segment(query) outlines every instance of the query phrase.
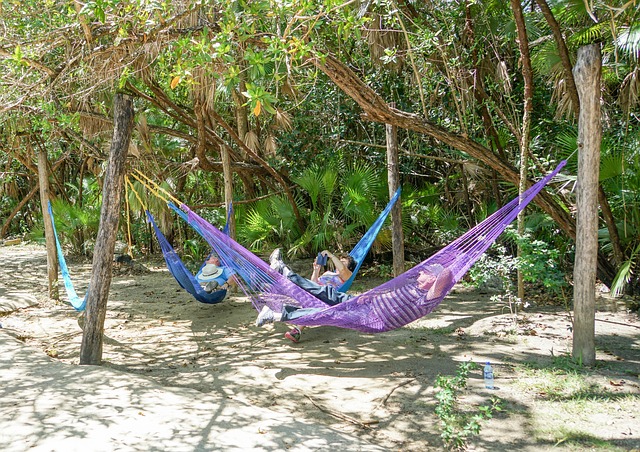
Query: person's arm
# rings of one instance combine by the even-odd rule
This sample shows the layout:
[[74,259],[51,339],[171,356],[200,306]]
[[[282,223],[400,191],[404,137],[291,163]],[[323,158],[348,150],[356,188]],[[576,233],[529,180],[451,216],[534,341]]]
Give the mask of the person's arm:
[[332,261],[335,269],[338,274],[343,281],[347,281],[351,277],[352,273],[351,271],[347,269],[343,262],[333,254],[327,250],[324,250],[322,253],[329,257]]
[[313,264],[313,270],[310,279],[313,282],[318,284],[319,280],[320,273],[322,266],[317,263],[317,258],[315,258]]

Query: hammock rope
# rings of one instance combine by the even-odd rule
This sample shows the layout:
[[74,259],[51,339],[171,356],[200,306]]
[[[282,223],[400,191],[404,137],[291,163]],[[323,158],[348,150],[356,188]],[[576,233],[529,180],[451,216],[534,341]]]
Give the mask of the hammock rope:
[[62,275],[65,288],[70,303],[76,311],[82,311],[86,308],[87,298],[89,290],[88,288],[84,298],[79,297],[73,285],[71,278],[57,233],[51,203],[52,202],[48,201],[48,212],[50,216],[55,240],[59,266]]
[[[334,326],[369,333],[377,333],[399,328],[432,312],[440,303],[449,291],[517,216],[565,165],[567,161],[562,161],[554,170],[513,200],[432,256],[401,275],[379,286],[334,306],[329,306],[302,289],[274,270],[264,261],[207,222],[183,204],[180,208],[188,214],[189,222],[198,226],[206,240],[216,251],[224,264],[232,268],[242,280],[240,287],[247,294],[258,312],[265,304],[275,311],[280,311],[285,304],[316,310],[295,320],[296,325],[307,326]],[[427,275],[440,276],[431,289],[427,290],[419,281]]]

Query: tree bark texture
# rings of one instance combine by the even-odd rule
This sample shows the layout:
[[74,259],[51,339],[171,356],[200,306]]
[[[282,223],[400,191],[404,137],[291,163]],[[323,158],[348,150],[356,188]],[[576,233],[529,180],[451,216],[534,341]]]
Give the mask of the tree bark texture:
[[51,219],[48,210],[48,203],[50,199],[49,186],[49,166],[45,148],[40,148],[38,155],[38,170],[40,193],[40,198],[43,217],[47,255],[48,293],[50,298],[55,299],[59,299],[58,277],[58,263],[55,239]]
[[107,169],[105,175],[102,195],[103,201],[99,226],[92,263],[92,273],[88,290],[86,310],[86,318],[80,353],[80,364],[101,364],[104,326],[108,296],[112,275],[113,260],[119,217],[125,169],[125,164],[134,124],[133,104],[130,97],[117,93],[114,98],[114,128]]
[[600,105],[601,61],[599,44],[591,44],[578,49],[577,60],[573,71],[580,99],[580,107],[578,138],[578,170],[576,191],[577,199],[577,227],[574,275],[574,309],[573,358],[589,366],[595,364],[595,287],[597,271],[598,235],[598,187],[602,130]]
[[[455,134],[438,125],[432,123],[416,114],[399,110],[390,106],[349,68],[341,62],[330,55],[323,59],[314,59],[313,63],[322,71],[346,94],[356,101],[363,110],[363,117],[368,120],[392,125],[427,135],[440,141],[445,144],[468,154],[486,165],[502,176],[504,180],[519,186],[519,172],[511,165],[482,145],[465,136]],[[533,201],[552,217],[563,231],[574,241],[576,235],[575,222],[566,209],[559,205],[553,197],[543,190]],[[615,276],[616,272],[604,255],[600,255],[598,261],[598,273],[601,280],[609,287]]]
[[[405,272],[404,245],[404,241],[402,227],[402,218],[401,199],[398,200],[391,209],[392,227],[393,268],[395,277]],[[397,145],[397,128],[391,125],[386,125],[387,162],[388,176],[388,182],[390,197],[394,195],[399,186],[398,146]]]

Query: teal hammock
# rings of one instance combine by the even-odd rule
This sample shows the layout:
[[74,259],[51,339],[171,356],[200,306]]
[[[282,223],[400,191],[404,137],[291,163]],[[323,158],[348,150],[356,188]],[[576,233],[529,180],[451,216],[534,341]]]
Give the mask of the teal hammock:
[[51,219],[59,264],[65,288],[70,304],[78,311],[83,311],[86,306],[88,291],[88,287],[84,299],[78,296],[74,288],[70,275],[58,237],[55,224],[51,203],[49,200],[48,205],[48,211]]

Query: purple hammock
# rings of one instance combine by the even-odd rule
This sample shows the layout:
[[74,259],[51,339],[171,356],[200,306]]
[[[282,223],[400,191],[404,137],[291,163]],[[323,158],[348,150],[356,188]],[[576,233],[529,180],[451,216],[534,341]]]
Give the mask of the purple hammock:
[[[260,311],[265,304],[278,313],[284,305],[292,305],[304,308],[318,308],[315,312],[295,319],[296,326],[334,326],[369,333],[385,332],[404,326],[432,312],[440,303],[449,291],[464,275],[505,229],[567,162],[562,160],[555,170],[533,185],[523,193],[435,254],[406,272],[375,288],[369,290],[335,306],[329,306],[293,283],[276,271],[271,269],[268,264],[192,211],[185,205],[180,206],[187,214],[190,222],[199,227],[205,240],[215,249],[223,263],[233,269],[239,277],[240,286],[246,295],[250,297],[255,308]],[[429,290],[421,288],[419,280],[426,273],[443,275]]]

